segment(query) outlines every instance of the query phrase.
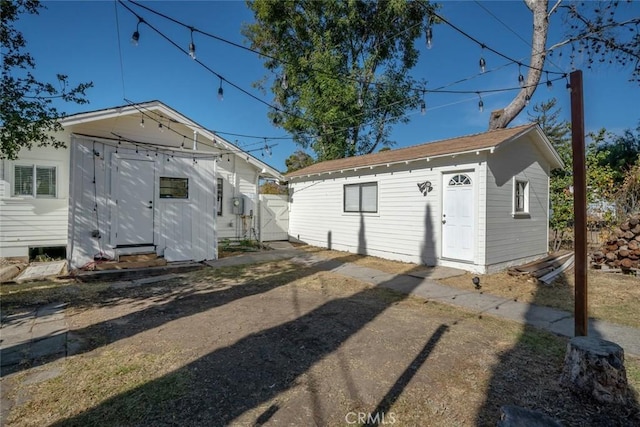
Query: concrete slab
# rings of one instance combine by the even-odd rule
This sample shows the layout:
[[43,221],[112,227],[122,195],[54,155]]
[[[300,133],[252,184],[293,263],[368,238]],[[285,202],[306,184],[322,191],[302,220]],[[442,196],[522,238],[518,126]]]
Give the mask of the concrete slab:
[[66,267],[66,261],[52,261],[54,262],[32,263],[14,279],[17,282],[32,280],[37,280],[57,276],[63,273],[63,272]]
[[406,274],[413,277],[423,278],[427,278],[437,280],[453,277],[464,275],[467,273],[466,271],[450,267],[440,266],[436,266],[415,270]]
[[288,250],[295,249],[295,248],[290,242],[286,241],[276,241],[272,242],[269,242],[265,245],[274,250]]

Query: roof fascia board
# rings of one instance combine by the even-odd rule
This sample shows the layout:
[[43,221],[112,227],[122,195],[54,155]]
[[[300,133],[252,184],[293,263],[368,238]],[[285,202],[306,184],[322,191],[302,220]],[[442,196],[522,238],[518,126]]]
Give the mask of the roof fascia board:
[[407,164],[426,160],[428,162],[431,160],[436,159],[461,156],[470,154],[474,154],[478,155],[482,152],[488,152],[492,154],[498,146],[494,146],[490,147],[487,147],[471,150],[450,153],[430,156],[426,156],[413,159],[402,160],[353,167],[348,167],[339,169],[335,169],[328,171],[297,175],[289,178],[290,181],[299,178],[308,178],[314,176],[320,176],[326,174],[341,173],[345,171],[356,171],[362,169],[373,169],[379,167],[396,165],[401,164]]

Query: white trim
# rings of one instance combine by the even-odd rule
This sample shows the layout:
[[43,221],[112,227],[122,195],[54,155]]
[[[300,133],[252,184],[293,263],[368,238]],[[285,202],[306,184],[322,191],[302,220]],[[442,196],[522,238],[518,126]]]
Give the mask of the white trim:
[[[515,218],[530,218],[530,182],[528,179],[516,176],[512,179],[512,208],[511,215]],[[525,183],[524,193],[523,197],[524,209],[521,211],[517,211],[516,207],[517,203],[516,199],[517,197],[518,183]]]

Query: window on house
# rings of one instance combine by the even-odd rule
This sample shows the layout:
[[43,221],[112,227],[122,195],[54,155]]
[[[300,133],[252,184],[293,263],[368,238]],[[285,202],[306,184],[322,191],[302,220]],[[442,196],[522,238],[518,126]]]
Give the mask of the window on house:
[[56,198],[56,166],[14,165],[14,196],[29,196],[39,198]]
[[221,178],[217,178],[217,213],[218,217],[223,215],[222,208],[223,202],[222,204],[223,196],[223,179]]
[[159,197],[162,199],[188,199],[188,178],[182,178],[160,177],[160,192]]
[[515,180],[514,201],[514,212],[517,214],[528,213],[529,207],[528,195],[529,191],[529,185],[527,181],[521,180]]
[[377,212],[377,182],[372,183],[350,184],[344,186],[344,212],[368,212],[373,213]]

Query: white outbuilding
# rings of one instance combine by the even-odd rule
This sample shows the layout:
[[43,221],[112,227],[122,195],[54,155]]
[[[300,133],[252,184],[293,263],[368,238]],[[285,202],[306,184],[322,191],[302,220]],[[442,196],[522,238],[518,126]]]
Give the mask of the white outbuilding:
[[549,186],[551,170],[563,167],[562,160],[537,124],[519,126],[371,154],[317,163],[287,175],[290,193],[289,233],[292,239],[317,246],[420,264],[451,266],[479,273],[489,273],[546,256],[548,250]]

